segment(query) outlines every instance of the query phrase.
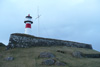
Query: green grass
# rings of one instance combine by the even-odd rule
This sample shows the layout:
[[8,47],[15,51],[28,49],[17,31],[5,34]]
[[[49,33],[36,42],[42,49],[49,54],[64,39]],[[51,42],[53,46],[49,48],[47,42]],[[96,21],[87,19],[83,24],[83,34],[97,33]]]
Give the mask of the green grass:
[[[0,47],[0,67],[100,67],[100,58],[76,58],[72,56],[72,52],[77,51],[79,51],[86,54],[100,54],[100,52],[95,51],[95,50],[80,48],[75,48],[62,46],[58,46],[56,47],[39,47],[23,48],[16,48],[9,50],[7,50],[6,52],[5,47]],[[56,57],[55,59],[59,60],[60,61],[66,62],[68,64],[65,66],[55,66],[57,65],[47,66],[41,64],[41,63],[44,59],[48,59],[46,58],[38,58],[38,57],[41,52],[49,52],[53,53]],[[13,56],[14,58],[14,60],[12,61],[5,61],[4,58],[9,56]],[[57,52],[57,50],[61,50],[66,52],[65,54]]]
[[2,46],[6,46],[4,44],[0,42],[0,47]]

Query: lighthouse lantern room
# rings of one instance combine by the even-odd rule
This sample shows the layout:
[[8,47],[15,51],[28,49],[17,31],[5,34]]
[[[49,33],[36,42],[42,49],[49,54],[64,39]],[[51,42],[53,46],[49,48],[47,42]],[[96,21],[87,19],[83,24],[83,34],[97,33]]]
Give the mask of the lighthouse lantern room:
[[25,22],[24,20],[25,26],[25,34],[31,34],[31,24],[33,24],[32,18],[29,13],[28,16],[25,17]]

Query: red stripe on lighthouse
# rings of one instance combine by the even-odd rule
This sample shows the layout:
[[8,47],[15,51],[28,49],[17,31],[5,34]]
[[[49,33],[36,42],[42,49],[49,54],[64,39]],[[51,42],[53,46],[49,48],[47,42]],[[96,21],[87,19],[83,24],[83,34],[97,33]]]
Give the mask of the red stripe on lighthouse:
[[31,24],[27,23],[26,26],[26,28],[31,28]]

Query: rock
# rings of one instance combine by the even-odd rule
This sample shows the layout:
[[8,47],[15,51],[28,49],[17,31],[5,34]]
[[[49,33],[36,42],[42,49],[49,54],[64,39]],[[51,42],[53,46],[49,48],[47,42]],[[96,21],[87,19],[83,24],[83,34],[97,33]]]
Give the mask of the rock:
[[13,48],[9,45],[7,45],[5,49],[6,50],[12,49]]
[[5,59],[6,61],[10,61],[14,60],[14,57],[8,56],[10,57],[6,57]]
[[60,66],[65,66],[67,64],[64,62],[57,61],[56,63],[55,61],[55,65]]
[[82,58],[82,53],[78,51],[76,51],[72,53],[73,56],[77,58]]
[[57,52],[59,52],[65,54],[66,52],[61,50],[57,50]]
[[84,54],[84,57],[89,58],[100,58],[100,54]]
[[84,54],[78,51],[76,51],[72,53],[73,56],[79,58],[83,58],[81,57],[88,58],[100,58],[100,54]]
[[9,50],[10,49],[7,45],[5,49],[5,50]]
[[45,60],[41,63],[44,65],[54,65],[55,61],[56,60],[50,59],[46,59],[48,60]]
[[41,54],[40,52],[39,58],[54,58],[55,57],[54,54],[53,54],[49,52],[42,52]]

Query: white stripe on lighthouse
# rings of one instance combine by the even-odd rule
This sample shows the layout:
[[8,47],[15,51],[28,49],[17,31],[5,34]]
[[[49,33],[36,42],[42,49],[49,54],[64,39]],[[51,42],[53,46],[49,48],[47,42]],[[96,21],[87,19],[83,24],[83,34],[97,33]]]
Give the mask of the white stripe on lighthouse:
[[25,34],[31,34],[31,28],[25,28]]

